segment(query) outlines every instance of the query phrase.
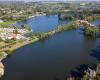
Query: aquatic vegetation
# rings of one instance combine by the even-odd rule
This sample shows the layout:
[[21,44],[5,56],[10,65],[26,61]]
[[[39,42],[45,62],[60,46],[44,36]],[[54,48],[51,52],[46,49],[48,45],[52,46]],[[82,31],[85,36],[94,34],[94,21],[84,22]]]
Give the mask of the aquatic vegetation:
[[93,37],[97,37],[95,36],[99,33],[97,28],[93,27],[86,27],[84,32],[86,36],[87,35]]

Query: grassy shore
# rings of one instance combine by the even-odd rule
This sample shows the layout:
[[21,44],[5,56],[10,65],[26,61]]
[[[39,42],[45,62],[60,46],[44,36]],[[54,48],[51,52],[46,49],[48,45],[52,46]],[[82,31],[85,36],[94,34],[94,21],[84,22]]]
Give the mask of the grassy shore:
[[94,16],[89,16],[84,19],[88,20],[90,22],[97,20],[95,19],[100,19],[100,15],[96,15]]
[[29,41],[21,42],[19,42],[15,45],[14,45],[10,48],[7,49],[11,52],[7,54],[10,54],[15,50],[19,48],[29,44],[34,43],[40,39],[36,38],[35,38]]
[[11,24],[18,22],[22,22],[27,20],[28,18],[27,19],[23,19],[15,20],[3,21],[5,22],[0,23],[0,27],[6,27],[4,28],[11,27]]
[[[50,36],[54,35],[56,33],[65,31],[75,29],[75,24],[74,26],[75,21],[71,21],[73,22],[70,22],[66,24],[59,26],[52,30],[47,32],[34,33],[32,32],[30,37],[32,38],[32,39],[20,42],[21,41],[16,41],[16,44],[12,45],[11,44],[9,48],[9,46],[5,48],[0,50],[0,52],[5,51],[8,53],[6,54],[10,54],[15,50],[28,44],[34,43],[34,42],[48,38]],[[90,31],[89,32],[90,34]]]
[[48,38],[50,36],[54,35],[56,33],[69,30],[73,29],[72,25],[72,21],[71,23],[65,24],[61,26],[59,26],[53,30],[52,30],[48,32],[47,32],[43,33],[45,32],[39,33],[34,33],[30,36],[32,36],[32,39],[23,41],[16,41],[16,44],[11,45],[0,50],[0,52],[6,51],[8,55],[11,54],[12,54],[12,52],[19,48],[24,46],[35,42],[41,40]]
[[38,38],[35,38],[29,41],[25,41],[23,42],[17,41],[16,44],[12,45],[9,47],[9,46],[5,48],[0,50],[0,52],[7,51],[8,56],[10,53],[11,55],[13,51],[19,48],[24,46],[35,42],[39,40]]
[[[66,24],[59,26],[56,28],[48,32],[36,33],[32,33],[30,38],[32,39],[28,40],[22,41],[24,40],[20,41],[18,41],[17,39],[16,44],[14,44],[2,49],[0,49],[0,54],[2,54],[2,52],[7,52],[4,54],[11,55],[13,52],[14,51],[17,49],[29,44],[34,43],[40,40],[42,40],[48,38],[48,37],[53,35],[59,32],[67,31],[70,30],[75,29],[75,24],[74,26],[75,21],[71,21],[73,22],[68,22],[70,23]],[[9,23],[8,21],[7,25]],[[2,58],[3,59],[6,57]],[[1,60],[1,56],[0,58]]]
[[13,23],[17,22],[15,21],[8,21],[0,23],[0,28],[7,28],[12,26],[9,26]]

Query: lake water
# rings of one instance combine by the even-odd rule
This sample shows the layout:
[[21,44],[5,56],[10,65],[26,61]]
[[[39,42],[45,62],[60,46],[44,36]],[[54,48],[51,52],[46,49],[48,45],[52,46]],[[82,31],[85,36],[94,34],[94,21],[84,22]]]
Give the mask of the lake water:
[[[90,56],[91,52],[92,52],[91,49],[94,49],[99,43],[100,45],[100,41],[99,37],[97,40],[92,39],[89,37],[85,37],[82,33],[82,31],[78,30],[72,30],[70,31],[58,33],[50,37],[43,41],[39,41],[35,43],[31,44],[28,45],[16,50],[13,54],[14,55],[7,57],[9,58],[4,59],[3,62],[5,66],[5,73],[3,77],[3,80],[57,80],[57,78],[60,80],[66,80],[66,75],[68,75],[70,71],[75,69],[77,67],[82,64],[90,64],[98,62],[97,59],[92,56]],[[50,17],[50,20],[52,16],[45,18],[39,17],[37,17],[41,19],[35,19],[41,21],[38,23],[42,24],[40,27],[45,27],[51,25],[51,23],[45,23],[43,19],[48,19],[48,21]],[[31,22],[33,21],[33,19],[29,19],[31,20],[28,20],[29,24],[32,24],[32,29],[38,31],[40,28],[34,29],[33,26],[35,27],[36,24],[35,23]],[[58,25],[58,20],[57,18],[56,20],[54,15],[54,19],[51,20],[53,26],[53,24]],[[43,30],[40,31],[46,31],[48,30],[44,28],[44,29],[41,28]],[[37,27],[39,27],[39,25],[37,23]],[[34,21],[36,22],[38,21]],[[41,22],[43,23],[40,23]],[[42,26],[43,25],[45,26]]]
[[92,22],[91,23],[96,26],[96,25],[100,24],[100,19],[98,19]]
[[58,15],[51,15],[49,16],[38,16],[30,19],[25,22],[18,22],[13,25],[16,26],[21,26],[22,24],[26,24],[30,26],[34,32],[47,32],[57,27],[58,26],[63,24],[66,23],[70,22],[70,20],[67,20],[63,21],[59,20]]

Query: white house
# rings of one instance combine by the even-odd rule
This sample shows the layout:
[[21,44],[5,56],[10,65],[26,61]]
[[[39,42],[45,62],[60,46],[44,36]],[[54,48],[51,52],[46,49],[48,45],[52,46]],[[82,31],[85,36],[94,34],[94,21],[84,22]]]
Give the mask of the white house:
[[0,23],[2,23],[4,21],[0,19]]

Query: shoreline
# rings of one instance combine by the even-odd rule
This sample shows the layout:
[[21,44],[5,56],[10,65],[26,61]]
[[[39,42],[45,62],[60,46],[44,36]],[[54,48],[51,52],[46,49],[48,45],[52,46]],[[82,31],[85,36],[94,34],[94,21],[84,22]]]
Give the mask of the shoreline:
[[23,42],[25,43],[17,42],[16,44],[9,48],[7,48],[9,47],[5,48],[5,50],[1,50],[0,52],[2,52],[6,50],[8,49],[10,52],[7,53],[8,55],[17,49],[27,45],[32,43],[36,43],[34,42],[39,41],[39,39],[37,38],[34,39],[30,41],[27,41],[27,43]]
[[[3,51],[6,56],[2,55],[5,57],[1,59],[3,60],[0,61],[4,60],[3,59],[7,57],[7,55],[12,55],[14,51],[29,44],[34,43],[43,39],[49,38],[48,37],[53,35],[57,33],[67,31],[75,29],[75,25],[72,25],[76,22],[74,21],[72,21],[68,23],[57,27],[54,29],[48,32],[44,32],[42,39],[41,37],[40,39],[38,35],[38,37],[36,36],[32,39],[27,41],[21,42],[17,42],[16,44],[12,45],[10,46],[12,47],[8,47],[4,49],[0,50],[0,53],[3,53]],[[8,49],[8,53],[7,51]],[[1,57],[0,56],[0,58],[1,58]],[[3,62],[1,62],[1,63],[2,63]]]
[[[29,44],[34,43],[40,40],[43,40],[41,39],[40,39],[36,36],[35,35],[34,39],[29,40],[25,42],[16,42],[16,44],[12,45],[10,46],[12,47],[8,47],[0,50],[0,52],[6,52],[6,54],[8,55],[12,54],[12,52],[19,48],[20,48]],[[69,27],[73,25],[72,24],[74,23],[70,22],[69,23],[61,26],[59,26],[56,28],[50,31],[44,33],[44,35],[43,39],[44,39],[48,38],[48,37],[53,35],[59,32],[61,32],[71,30],[74,28],[70,27],[72,28]],[[5,51],[9,51],[7,52]],[[65,29],[64,30],[64,28],[65,28]]]
[[12,48],[10,53],[12,54],[12,52],[14,52],[16,50],[29,44],[35,43],[36,42],[40,40],[37,38],[34,39],[26,43],[20,43],[22,44],[18,43],[21,45],[16,44],[14,48]]
[[[11,48],[10,52],[8,52],[8,53],[4,51],[0,51],[0,53],[2,53],[0,56],[0,79],[4,74],[5,70],[4,66],[5,67],[2,62],[2,59],[3,61],[6,57],[7,59],[7,56],[12,55],[14,51],[29,44],[34,43],[40,40],[37,38],[36,38],[32,40],[27,43],[21,43],[23,44],[19,43],[21,45],[18,45],[18,43],[14,46],[16,47]],[[2,56],[1,57],[1,55],[2,55]],[[2,68],[2,66],[3,66],[3,67]]]
[[[77,26],[73,24],[76,22],[74,21],[72,21],[68,23],[63,25],[59,26],[52,30],[47,32],[44,32],[45,35],[44,35],[43,39],[48,38],[48,37],[53,35],[59,32],[61,32],[71,30],[76,28],[72,26]],[[2,50],[0,50],[0,52],[2,52],[8,49],[9,51],[7,54],[9,55],[10,54],[17,49],[32,43],[34,43],[42,39],[39,39],[39,38],[35,36],[35,38],[27,41],[25,44],[25,42],[19,43],[21,42],[17,42],[15,45],[14,44],[12,48],[12,44],[10,48],[8,48],[8,47]]]
[[[26,46],[26,45],[34,43],[38,41],[43,40],[41,39],[40,39],[36,37],[36,38],[31,40],[31,41],[26,42],[28,43],[20,43],[22,44],[18,43],[14,46],[16,47],[10,49],[10,51],[11,52],[6,54],[9,54],[7,55],[11,54],[9,53],[13,54],[11,53],[19,48]],[[51,31],[44,33],[48,36],[45,36],[43,39],[45,39],[57,33],[66,31],[71,30],[73,30],[68,28],[69,29],[65,30],[61,31],[63,30],[59,30],[60,27],[64,27],[62,26],[57,26],[59,27]],[[71,24],[72,24],[72,23],[71,22]],[[68,25],[68,24],[67,23],[67,25]],[[18,46],[18,44],[19,44],[19,45]]]
[[46,16],[46,14],[39,14],[37,15],[29,16],[28,19],[33,18],[40,16]]
[[[16,44],[9,46],[11,47],[8,46],[7,48],[0,50],[0,52],[2,56],[3,57],[0,56],[1,61],[0,62],[2,65],[3,66],[4,66],[2,62],[3,59],[7,58],[7,56],[12,55],[14,51],[29,44],[34,43],[40,40],[43,40],[49,37],[50,36],[51,36],[57,33],[66,31],[71,30],[73,29],[72,24],[73,26],[73,22],[69,22],[68,24],[65,24],[61,26],[59,26],[56,28],[48,32],[45,32],[43,35],[43,37],[38,37],[41,36],[41,32],[39,36],[39,33],[38,36],[33,36],[34,38],[30,40],[28,40],[24,42],[17,42]],[[1,73],[0,76],[1,76],[0,79],[4,74],[5,68],[3,67],[4,68],[0,68],[2,71],[3,72],[0,72]]]

